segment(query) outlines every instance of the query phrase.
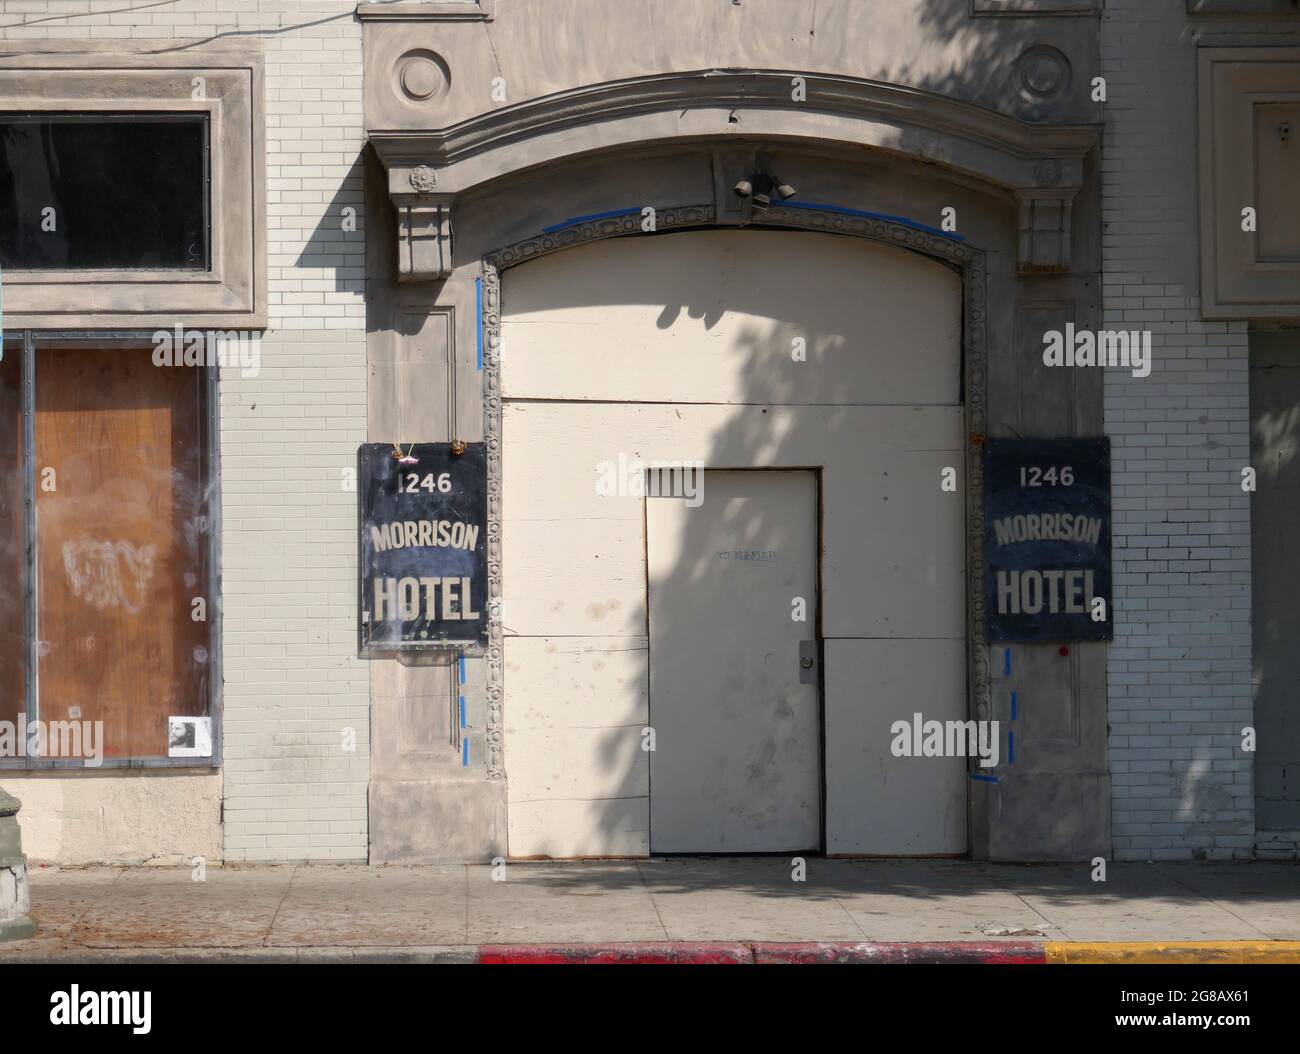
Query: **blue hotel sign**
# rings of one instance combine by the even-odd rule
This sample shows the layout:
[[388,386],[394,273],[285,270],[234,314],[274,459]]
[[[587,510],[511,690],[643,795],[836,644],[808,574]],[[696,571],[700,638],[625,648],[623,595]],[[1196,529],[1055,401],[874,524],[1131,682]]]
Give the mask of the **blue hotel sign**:
[[991,641],[1089,641],[1112,640],[1110,450],[1108,438],[1077,439],[987,439],[984,447],[986,592],[987,637]]
[[488,632],[486,449],[484,444],[417,443],[409,445],[369,443],[358,448],[360,653],[409,648],[482,647]]

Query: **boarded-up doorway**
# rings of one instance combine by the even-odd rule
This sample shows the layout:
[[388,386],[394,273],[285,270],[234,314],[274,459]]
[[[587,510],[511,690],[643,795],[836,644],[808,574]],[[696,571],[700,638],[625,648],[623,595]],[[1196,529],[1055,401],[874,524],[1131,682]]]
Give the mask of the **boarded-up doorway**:
[[821,724],[815,653],[817,578],[817,477],[812,471],[702,471],[696,494],[650,497],[646,501],[649,595],[649,712],[656,743],[650,758],[650,849],[666,853],[777,852],[819,849],[821,842]]

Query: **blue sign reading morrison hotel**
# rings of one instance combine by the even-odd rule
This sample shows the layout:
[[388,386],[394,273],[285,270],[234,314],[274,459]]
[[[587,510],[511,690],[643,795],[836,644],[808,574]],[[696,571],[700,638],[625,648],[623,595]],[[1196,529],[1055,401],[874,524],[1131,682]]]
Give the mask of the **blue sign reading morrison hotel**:
[[987,439],[984,460],[986,515],[986,607],[989,640],[995,641],[1079,641],[1112,639],[1110,458],[1109,439]]
[[368,442],[358,450],[360,652],[365,655],[372,649],[483,645],[487,635],[486,445],[482,444],[415,443],[408,446]]

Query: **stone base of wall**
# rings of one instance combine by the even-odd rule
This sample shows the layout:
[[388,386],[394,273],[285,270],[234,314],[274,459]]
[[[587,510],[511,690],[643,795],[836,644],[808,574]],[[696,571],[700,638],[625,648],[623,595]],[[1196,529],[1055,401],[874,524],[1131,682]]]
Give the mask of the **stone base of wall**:
[[491,862],[494,857],[506,855],[506,784],[504,780],[447,779],[424,782],[377,779],[370,784],[370,863],[379,864],[458,862]]
[[218,772],[120,771],[4,775],[3,787],[23,802],[19,819],[28,862],[65,865],[114,864],[179,864],[200,856],[211,863],[221,858],[221,776]]
[[1256,859],[1267,860],[1300,861],[1300,828],[1291,830],[1257,831],[1256,835],[1255,850]]

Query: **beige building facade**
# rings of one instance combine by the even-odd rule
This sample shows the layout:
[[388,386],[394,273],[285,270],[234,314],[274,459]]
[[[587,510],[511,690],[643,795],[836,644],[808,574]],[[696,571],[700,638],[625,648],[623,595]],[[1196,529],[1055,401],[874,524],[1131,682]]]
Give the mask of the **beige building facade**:
[[[5,353],[15,372],[13,549],[26,601],[12,606],[14,716],[138,725],[97,768],[4,760],[31,859],[417,862],[761,852],[1018,860],[1294,856],[1300,756],[1283,644],[1298,615],[1289,595],[1257,589],[1259,552],[1276,582],[1295,570],[1277,539],[1289,523],[1295,399],[1262,379],[1291,369],[1300,219],[1286,193],[1300,128],[1300,21],[1290,6],[1208,0],[900,0],[890,2],[503,0],[273,5],[186,0],[156,11],[5,10],[0,103],[16,151],[33,120],[56,145],[72,115],[170,115],[205,127],[204,256],[175,266],[78,268],[38,259],[16,227],[4,261]],[[194,552],[123,519],[119,539],[81,524],[104,485],[73,509],[41,490],[44,467],[76,473],[38,391],[60,348],[141,349],[175,328],[253,333],[257,360],[205,363]],[[486,644],[359,652],[357,449],[363,444],[484,444]],[[1014,603],[1093,627],[1006,634],[996,573],[994,447],[1011,440],[1110,450],[1101,503],[1109,593],[1075,595],[1066,571],[1035,572]],[[77,559],[42,563],[56,543],[111,579],[153,545],[154,620],[90,625]],[[116,655],[181,655],[172,681],[81,701],[59,670],[91,638]],[[1053,333],[1123,333],[1136,358],[1106,366],[1045,358]],[[182,492],[122,468],[151,500],[178,509]],[[196,719],[213,737],[209,755],[187,755],[186,723]],[[101,416],[115,408],[87,396],[71,409]]]

